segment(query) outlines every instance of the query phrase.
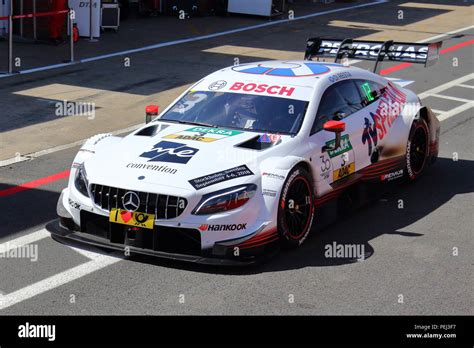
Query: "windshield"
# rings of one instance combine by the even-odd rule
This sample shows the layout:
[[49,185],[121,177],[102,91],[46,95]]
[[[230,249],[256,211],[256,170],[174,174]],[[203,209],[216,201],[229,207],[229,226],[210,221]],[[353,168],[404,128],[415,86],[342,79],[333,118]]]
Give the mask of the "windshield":
[[260,132],[291,134],[296,134],[300,129],[308,103],[304,101],[268,96],[206,91],[191,91],[181,99],[159,119],[164,120],[177,121],[187,123],[194,123],[217,127],[232,128]]

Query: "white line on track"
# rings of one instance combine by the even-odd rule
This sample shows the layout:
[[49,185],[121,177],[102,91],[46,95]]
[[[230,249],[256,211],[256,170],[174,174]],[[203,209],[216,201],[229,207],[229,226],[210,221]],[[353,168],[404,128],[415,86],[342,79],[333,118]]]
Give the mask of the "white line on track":
[[[0,244],[0,252],[6,253],[13,249],[20,248],[26,245],[34,243],[46,238],[50,237],[51,233],[44,228],[39,230],[25,235],[11,240],[6,241]],[[94,260],[103,253],[101,250],[96,247],[92,246],[86,246],[82,248],[78,248],[65,243],[65,245],[68,245],[71,249],[89,259]]]
[[443,121],[449,118],[467,110],[473,107],[474,107],[474,102],[472,101],[468,103],[466,103],[450,110],[451,111],[444,112],[437,116],[437,117],[439,121]]
[[427,91],[421,92],[423,93],[418,94],[418,97],[422,99],[444,91],[450,88],[461,84],[464,82],[474,78],[474,73],[471,73],[471,74],[464,76],[454,80],[448,82],[442,85],[436,87]]
[[87,262],[70,269],[64,271],[42,280],[13,292],[4,295],[0,295],[0,310],[7,308],[41,294],[78,279],[99,270],[123,260],[117,256],[100,255],[93,260]]
[[[82,264],[54,275],[45,279],[8,294],[0,293],[0,310],[4,309],[38,295],[53,289],[106,267],[122,260],[122,254],[118,253],[111,254],[111,256],[95,251],[93,247],[91,251],[84,249],[69,246],[71,249],[90,259],[91,260]],[[41,240],[50,236],[50,234],[45,228],[5,242],[0,245],[0,251],[5,253],[12,249],[21,247]]]
[[424,92],[418,95],[420,99],[424,99],[430,97],[440,98],[462,102],[463,104],[448,111],[441,111],[437,110],[434,112],[440,113],[437,117],[439,121],[443,121],[460,113],[470,109],[470,108],[474,107],[474,101],[467,99],[448,96],[441,94],[444,91],[452,87],[461,86],[465,82],[474,78],[474,73],[472,73],[444,84],[436,87],[430,90]]
[[36,231],[17,238],[12,240],[7,241],[0,244],[0,252],[8,252],[9,250],[24,246],[25,245],[33,243],[50,236],[50,234],[45,228],[40,230]]
[[[0,167],[6,166],[12,164],[25,161],[31,160],[35,158],[67,149],[78,146],[80,146],[88,139],[82,139],[77,141],[70,143],[53,147],[28,154],[24,154],[20,156],[0,161]],[[144,123],[140,124],[110,132],[113,135],[118,135],[134,131],[135,130],[144,125]]]
[[418,41],[418,43],[423,43],[442,38],[446,36],[454,34],[474,28],[474,25],[470,25],[472,26],[469,26],[451,31],[441,34]]
[[472,100],[461,98],[446,95],[436,94],[432,94],[432,96],[444,99],[450,100],[457,101],[465,103],[468,103]]
[[[388,0],[378,0],[373,2],[324,11],[314,13],[297,17],[293,19],[283,19],[256,25],[244,27],[206,35],[199,36],[151,45],[133,49],[126,50],[98,56],[82,59],[74,62],[58,64],[36,68],[20,71],[19,74],[26,74],[54,69],[82,63],[91,62],[110,58],[120,56],[142,52],[159,48],[167,47],[186,43],[200,41],[237,33],[258,29],[275,25],[307,19],[329,14],[343,12],[355,9],[383,4],[388,2]],[[16,76],[14,75],[0,75],[0,78],[5,77]]]

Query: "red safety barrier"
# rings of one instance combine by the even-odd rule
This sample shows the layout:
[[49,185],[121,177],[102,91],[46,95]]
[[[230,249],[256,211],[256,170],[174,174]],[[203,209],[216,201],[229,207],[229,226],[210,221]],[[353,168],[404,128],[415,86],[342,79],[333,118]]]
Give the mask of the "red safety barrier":
[[[44,12],[34,13],[19,15],[13,15],[12,18],[13,19],[29,18],[40,17],[50,16],[60,14],[64,14],[69,12],[69,10],[59,10],[61,11],[56,11]],[[5,17],[0,17],[0,20],[8,20],[9,16],[3,16]]]

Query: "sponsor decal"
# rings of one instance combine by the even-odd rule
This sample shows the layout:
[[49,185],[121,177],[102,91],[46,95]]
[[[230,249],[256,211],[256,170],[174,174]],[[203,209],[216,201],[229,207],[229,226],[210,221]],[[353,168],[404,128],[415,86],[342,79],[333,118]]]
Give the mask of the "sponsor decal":
[[93,144],[93,145],[97,145],[98,143],[104,139],[112,136],[113,135],[109,133],[107,134],[102,134],[97,136],[97,138]]
[[69,206],[75,209],[80,209],[81,207],[81,205],[77,202],[73,201],[72,199],[68,198],[68,202]]
[[[395,58],[402,59],[420,60],[422,63],[427,58],[428,48],[425,44],[399,44],[393,46],[389,54]],[[375,60],[382,45],[383,44],[366,42],[354,42],[353,45],[354,51],[354,58],[361,57],[371,57]],[[341,43],[341,41],[335,41],[323,40],[318,54],[327,53],[334,55],[336,54]]]
[[79,152],[85,152],[95,154],[95,151],[87,149],[82,148],[77,151]]
[[202,136],[198,134],[196,135],[190,135],[182,134],[176,133],[178,134],[170,134],[166,136],[165,136],[162,138],[171,139],[186,140],[190,140],[204,142],[212,142],[219,139],[207,137]]
[[153,146],[152,150],[142,153],[139,157],[149,158],[148,162],[165,162],[186,164],[199,150],[195,148],[190,147],[185,144],[173,142],[165,141],[161,141]]
[[285,176],[276,174],[274,173],[263,172],[262,175],[263,176],[274,179],[283,180],[285,179]]
[[332,163],[329,157],[324,153],[322,154],[324,155],[319,156],[321,162],[320,171],[321,171],[320,176],[324,179],[329,179],[330,171],[332,167]]
[[372,123],[366,116],[364,119],[364,128],[362,136],[362,143],[368,145],[368,156],[371,156],[379,141],[385,137],[392,126],[401,113],[406,103],[406,96],[389,82],[389,84],[380,98],[380,102],[375,113],[370,112]]
[[433,62],[438,60],[439,58],[439,51],[441,47],[442,43],[441,40],[440,42],[434,43],[429,44],[427,55],[427,66],[431,66],[433,63]]
[[227,82],[224,80],[218,80],[220,81],[216,81],[209,85],[208,89],[212,91],[219,90],[223,88],[227,85]]
[[281,139],[281,135],[277,134],[269,134],[265,133],[260,136],[257,141],[263,143],[276,143],[280,141]]
[[175,134],[170,134],[162,138],[172,139],[191,140],[205,142],[211,142],[235,135],[242,134],[243,132],[231,130],[216,128],[194,127]]
[[244,133],[240,131],[231,130],[216,128],[197,127],[193,127],[185,131],[194,132],[208,134],[220,135],[227,136],[233,136]]
[[412,169],[411,166],[411,141],[408,141],[407,145],[406,154],[407,171],[410,178],[414,179],[414,174]]
[[291,96],[295,90],[295,87],[291,87],[275,85],[262,84],[250,83],[239,82],[235,82],[228,90],[235,91],[240,91],[258,93],[265,93],[271,95],[282,95]]
[[151,170],[164,173],[171,174],[175,174],[177,173],[177,169],[168,167],[169,166],[164,165],[160,165],[143,163],[128,163],[125,168],[138,169]]
[[262,190],[262,195],[272,197],[276,197],[277,191],[273,190],[265,189]]
[[337,82],[344,79],[352,77],[351,73],[347,72],[341,72],[337,73],[328,77],[329,81],[332,83]]
[[400,170],[393,172],[381,175],[381,181],[389,181],[397,179],[402,177],[404,173],[404,169],[400,169]]
[[112,208],[109,215],[109,221],[115,223],[131,226],[149,229],[153,229],[155,216],[154,214],[150,214],[139,212],[120,209]]
[[251,63],[233,67],[232,70],[242,73],[271,76],[290,77],[295,77],[314,76],[329,73],[331,64],[325,64],[307,61],[303,63],[290,62],[270,63],[257,63],[259,64]]
[[355,162],[352,162],[348,164],[343,166],[340,168],[334,171],[333,172],[333,181],[336,181],[341,179],[355,172]]
[[[350,150],[352,150],[352,145],[350,141],[349,135],[345,134],[341,138],[340,146],[336,149],[327,151],[330,157],[332,158],[340,155]],[[326,142],[326,146],[330,147],[330,148],[334,146],[335,144],[335,140],[331,140],[331,141]]]
[[213,185],[230,180],[240,177],[248,176],[254,174],[246,165],[243,165],[232,168],[200,177],[195,179],[189,180],[189,183],[197,190]]
[[240,224],[221,224],[223,225],[215,224],[216,225],[202,224],[199,228],[200,232],[211,231],[238,231],[243,230],[247,228],[247,223],[242,223]]

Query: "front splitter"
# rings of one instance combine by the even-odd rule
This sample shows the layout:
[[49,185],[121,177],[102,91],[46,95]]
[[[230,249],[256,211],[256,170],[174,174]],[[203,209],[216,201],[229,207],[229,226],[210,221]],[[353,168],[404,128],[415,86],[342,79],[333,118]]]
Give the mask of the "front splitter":
[[95,238],[79,231],[74,231],[64,227],[60,223],[60,219],[56,219],[46,225],[46,229],[51,233],[52,238],[60,242],[68,241],[67,240],[86,244],[107,249],[116,250],[124,252],[126,247],[130,252],[130,254],[138,254],[150,256],[158,258],[208,265],[221,266],[246,266],[258,263],[268,258],[268,255],[244,260],[236,260],[213,257],[207,257],[192,255],[170,253],[161,251],[156,251],[147,249],[143,249],[127,245],[111,243],[101,238]]

